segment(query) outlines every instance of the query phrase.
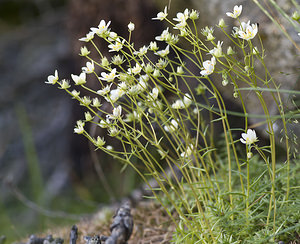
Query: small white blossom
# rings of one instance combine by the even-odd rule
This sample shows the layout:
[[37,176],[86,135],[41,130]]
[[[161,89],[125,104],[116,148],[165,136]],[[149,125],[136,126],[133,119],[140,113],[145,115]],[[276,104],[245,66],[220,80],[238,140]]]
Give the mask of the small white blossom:
[[165,59],[160,58],[156,64],[156,65],[159,69],[163,69],[168,65],[168,61]]
[[105,145],[105,141],[103,137],[101,138],[99,135],[96,140],[94,142],[95,146],[100,147],[104,146]]
[[108,44],[108,48],[110,48],[109,52],[111,52],[116,51],[116,52],[120,51],[123,47],[124,40],[122,43],[119,38],[115,41],[116,42],[109,45]]
[[242,5],[239,6],[235,5],[233,11],[234,12],[227,12],[226,15],[230,17],[235,19],[240,16],[240,15],[242,11]]
[[90,32],[86,34],[86,37],[80,38],[79,41],[81,41],[88,42],[94,38],[94,32]]
[[169,45],[167,45],[167,47],[163,50],[158,51],[154,54],[161,56],[162,57],[164,57],[168,55],[170,51],[169,50]]
[[166,41],[171,35],[169,32],[169,28],[168,28],[164,30],[160,36],[156,36],[155,39],[159,41]]
[[148,47],[144,45],[144,46],[139,49],[139,51],[135,51],[134,54],[135,55],[142,56],[146,54],[148,50]]
[[249,129],[248,128],[247,133],[243,133],[241,134],[242,138],[240,138],[240,141],[245,144],[248,145],[250,145],[258,141],[258,138],[257,138],[255,130]]
[[121,105],[118,106],[113,109],[113,116],[110,118],[119,119],[117,118],[121,117],[122,109]]
[[97,91],[98,94],[102,96],[103,96],[109,93],[110,91],[111,85],[113,84],[110,84],[108,85],[102,89]]
[[258,31],[258,27],[257,24],[254,24],[250,25],[250,21],[246,22],[248,23],[242,22],[240,27],[238,31],[238,34],[241,39],[248,40],[253,39],[256,35]]
[[85,45],[84,47],[82,47],[80,48],[81,54],[79,55],[83,56],[86,56],[90,54],[90,52]]
[[101,105],[101,104],[98,98],[93,98],[92,102],[94,103],[92,103],[94,107],[100,107]]
[[58,71],[56,69],[54,75],[50,75],[47,77],[47,81],[45,81],[46,84],[50,84],[55,85],[53,84],[57,83],[58,79],[59,79],[58,75]]
[[172,119],[170,124],[169,125],[165,125],[164,128],[165,131],[171,133],[175,132],[178,128],[178,124],[175,119]]
[[155,41],[151,41],[149,47],[150,50],[154,51],[158,50],[158,47],[156,42]]
[[155,87],[151,90],[153,91],[149,93],[148,98],[149,101],[154,100],[156,100],[158,98],[159,90],[157,87]]
[[101,20],[98,26],[98,28],[93,28],[95,27],[90,28],[92,32],[102,37],[106,35],[106,33],[108,30],[109,24],[110,26],[111,21],[110,21],[106,24],[107,23],[103,20]]
[[253,153],[252,152],[248,152],[247,155],[248,160],[249,159],[253,157]]
[[85,119],[86,121],[90,121],[94,118],[93,117],[88,110],[86,113],[85,111]]
[[161,21],[166,18],[168,14],[167,11],[167,6],[165,7],[163,12],[159,12],[157,15],[157,17],[151,19],[156,20],[160,20]]
[[176,73],[180,75],[184,74],[184,71],[182,66],[177,66]]
[[153,74],[154,77],[160,77],[161,75],[159,70],[158,69],[154,69]]
[[93,61],[91,62],[86,62],[86,67],[82,67],[82,71],[88,74],[93,73],[95,68],[94,66],[94,62]]
[[199,18],[199,11],[195,10],[192,10],[190,13],[189,17],[191,18],[189,19],[195,20]]
[[181,31],[185,31],[185,27],[187,26],[187,22],[185,21],[186,20],[182,21],[175,25],[174,29],[177,29]]
[[86,73],[82,72],[84,73],[81,73],[78,77],[78,75],[71,74],[71,76],[76,85],[82,85],[86,83]]
[[59,88],[63,89],[67,89],[71,87],[69,81],[65,79],[64,78],[61,82],[60,86],[61,84],[61,87]]
[[140,73],[142,69],[142,67],[139,63],[135,63],[137,64],[133,67],[132,68],[128,68],[128,74],[132,74],[135,75]]
[[108,128],[108,132],[111,137],[113,137],[117,136],[120,132],[120,130],[114,126],[112,126]]
[[199,73],[203,76],[207,76],[213,73],[216,62],[216,61],[215,57],[212,57],[211,60],[206,60],[208,61],[203,62],[203,70]]
[[189,17],[189,11],[188,9],[184,9],[186,10],[182,13],[183,12],[179,12],[176,14],[176,18],[174,18],[172,19],[178,22],[181,22],[186,21]]
[[124,61],[124,60],[123,56],[118,54],[118,55],[113,56],[111,60],[111,62],[115,65],[121,65]]
[[74,89],[71,93],[74,98],[77,98],[80,94],[80,92],[75,90]]
[[77,120],[77,125],[74,129],[74,133],[80,134],[84,133],[84,127],[85,123],[83,121],[79,120],[78,122]]
[[181,100],[177,100],[170,106],[174,109],[181,109],[185,108],[184,102]]
[[117,70],[116,69],[115,67],[114,69],[112,69],[110,73],[102,72],[101,71],[101,76],[103,76],[98,79],[100,79],[108,82],[112,82],[115,78],[119,76],[120,75],[116,75]]
[[109,96],[104,98],[106,99],[106,100],[110,102],[114,103],[121,97],[125,94],[125,91],[119,88],[111,90]]
[[223,53],[222,52],[222,48],[223,40],[222,42],[218,41],[217,46],[218,47],[215,47],[211,50],[209,52],[210,54],[216,57],[221,57]]
[[134,22],[133,24],[131,21],[128,25],[128,28],[129,32],[133,31],[135,28]]
[[84,96],[81,100],[81,105],[88,106],[91,102],[91,101],[90,97],[86,96]]
[[114,149],[113,148],[111,145],[107,145],[106,148],[106,149],[110,151]]
[[118,38],[118,34],[114,32],[111,31],[109,32],[108,41],[113,42],[111,41],[116,41]]
[[192,144],[190,145],[185,149],[187,150],[183,152],[179,155],[183,158],[187,158],[191,156],[194,148],[194,147]]

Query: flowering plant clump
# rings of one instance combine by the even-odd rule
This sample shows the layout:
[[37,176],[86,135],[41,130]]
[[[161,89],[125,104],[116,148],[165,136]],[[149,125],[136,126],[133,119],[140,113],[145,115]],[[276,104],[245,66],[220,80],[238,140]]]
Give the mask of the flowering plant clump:
[[[255,47],[252,41],[259,37],[257,25],[239,21],[242,11],[242,5],[236,7],[225,15],[238,20],[241,25],[228,29],[223,18],[217,26],[220,33],[224,33],[224,40],[216,40],[213,27],[204,27],[199,35],[196,22],[201,14],[195,10],[186,9],[169,20],[167,7],[152,20],[168,21],[169,26],[149,44],[136,48],[129,38],[134,35],[135,25],[131,21],[128,25],[129,36],[128,40],[109,29],[110,22],[101,21],[97,28],[91,28],[89,33],[79,41],[91,44],[99,56],[99,60],[90,58],[91,51],[85,46],[81,48],[81,55],[88,60],[79,75],[71,75],[72,83],[65,79],[59,81],[58,72],[48,77],[47,84],[56,84],[86,108],[84,119],[78,121],[73,132],[85,136],[99,149],[130,166],[148,183],[150,174],[157,181],[158,188],[149,187],[175,223],[182,240],[187,243],[223,243],[229,240],[233,243],[252,238],[248,230],[257,228],[256,219],[251,217],[260,206],[259,197],[264,198],[266,213],[263,225],[275,232],[278,225],[276,221],[276,180],[274,123],[267,110],[262,91],[268,89],[271,84],[278,87],[267,71],[264,78],[258,77],[254,71],[257,65],[265,67],[263,46]],[[259,147],[255,130],[249,129],[249,120],[240,83],[244,84],[255,93],[264,110],[270,144]],[[244,114],[238,114],[242,120],[241,128],[231,128],[225,101],[221,93],[217,88],[219,84],[225,85],[240,102],[244,110]],[[265,168],[258,176],[251,178],[251,164],[255,158],[260,158]],[[270,181],[262,196],[251,195],[258,183],[267,177]],[[106,58],[93,41],[98,37],[107,44],[107,51],[114,56]],[[88,124],[92,124],[106,133],[102,138],[96,133],[92,134],[86,128]],[[243,230],[232,233],[226,229],[227,224],[222,226],[223,221],[234,226],[236,220]],[[163,200],[158,191],[163,193],[180,218],[175,219],[167,204]],[[94,91],[88,87],[89,76],[95,76],[99,87]],[[280,114],[284,113],[279,91],[274,97]],[[90,96],[80,96],[79,87],[90,92]],[[223,133],[221,137],[214,132],[215,125],[221,127]],[[242,133],[240,141],[234,130],[245,131],[245,127],[248,133]],[[180,172],[180,176],[174,172],[176,167]],[[147,172],[141,171],[141,165],[145,168]],[[113,139],[115,145],[108,145]],[[286,198],[290,195],[287,189]],[[286,117],[282,116],[283,124]],[[163,46],[156,43],[162,42]],[[246,143],[246,148],[241,146]]]

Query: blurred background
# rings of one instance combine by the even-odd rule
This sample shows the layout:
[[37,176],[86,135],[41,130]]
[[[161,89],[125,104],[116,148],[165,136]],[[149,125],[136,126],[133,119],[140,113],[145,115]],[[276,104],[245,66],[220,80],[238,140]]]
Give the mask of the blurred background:
[[[73,128],[76,120],[83,118],[83,112],[78,104],[62,91],[53,86],[46,85],[47,76],[58,70],[60,79],[65,78],[70,79],[70,73],[78,74],[86,61],[78,56],[82,44],[77,40],[88,33],[90,27],[96,27],[102,19],[112,21],[111,28],[120,35],[127,36],[127,25],[131,20],[136,26],[133,37],[137,48],[148,43],[165,28],[162,23],[149,20],[170,3],[170,16],[187,8],[199,10],[201,27],[217,24],[219,18],[223,17],[230,26],[234,21],[226,18],[224,13],[232,10],[234,4],[243,4],[243,17],[257,20],[266,48],[269,53],[267,59],[279,62],[270,62],[271,70],[275,70],[275,76],[283,81],[283,88],[299,90],[299,51],[288,41],[286,42],[282,33],[274,28],[268,19],[251,1],[227,0],[196,1],[190,0],[98,0],[0,0],[0,183],[0,235],[6,235],[9,241],[20,239],[54,225],[65,224],[72,224],[82,216],[93,212],[103,204],[107,204],[130,193],[137,185],[138,179],[130,169],[121,172],[121,166],[102,154],[95,154],[86,139],[73,133]],[[297,33],[289,30],[295,40],[299,44]],[[250,110],[258,114],[256,105],[252,103]],[[109,176],[105,181],[101,176],[102,170]],[[224,91],[225,96],[232,101],[232,94]],[[289,12],[287,1],[281,1]]]

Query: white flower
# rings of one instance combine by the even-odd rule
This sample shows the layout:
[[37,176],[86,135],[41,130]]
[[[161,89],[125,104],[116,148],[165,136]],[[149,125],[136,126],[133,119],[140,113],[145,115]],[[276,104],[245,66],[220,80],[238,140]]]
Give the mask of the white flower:
[[240,27],[238,31],[237,32],[240,38],[245,40],[249,40],[254,38],[256,35],[258,31],[258,27],[257,24],[254,24],[250,25],[250,21],[246,22],[248,23],[242,22]]
[[45,81],[46,84],[50,84],[54,85],[58,80],[59,79],[58,75],[58,71],[56,69],[54,75],[50,75],[47,77],[47,81]]
[[167,47],[163,50],[161,50],[155,53],[155,54],[160,56],[163,57],[167,56],[168,55],[170,51],[169,50],[169,45],[167,45]]
[[155,51],[158,49],[157,43],[155,41],[151,41],[149,47],[150,50]]
[[176,73],[180,75],[184,74],[184,71],[182,66],[177,66]]
[[88,74],[93,73],[95,67],[94,66],[94,62],[92,61],[93,62],[88,62],[86,63],[86,67],[82,67],[82,71]]
[[110,31],[108,35],[108,36],[107,40],[110,42],[116,41],[118,38],[118,34],[114,32]]
[[183,101],[181,100],[177,100],[171,105],[173,109],[183,109],[185,106]]
[[187,22],[184,20],[175,25],[174,29],[178,29],[184,32],[185,30],[185,26],[186,28]]
[[86,37],[80,38],[79,41],[81,41],[88,42],[94,38],[94,32],[90,32],[86,34]]
[[97,91],[98,94],[102,96],[103,96],[109,93],[110,91],[111,85],[113,84],[110,84],[108,85],[102,89]]
[[199,73],[203,76],[206,76],[211,74],[213,73],[216,62],[216,61],[215,57],[212,57],[211,60],[206,60],[208,61],[203,62],[203,70]]
[[168,28],[164,30],[160,36],[156,36],[155,39],[159,41],[164,41],[168,39],[169,39],[169,38],[171,34],[169,32],[169,28]]
[[108,132],[111,137],[113,137],[117,136],[120,132],[121,131],[114,126],[112,126],[108,128]]
[[62,80],[60,86],[61,84],[61,89],[67,89],[71,87],[69,81],[65,79]]
[[108,30],[109,24],[110,26],[111,21],[110,21],[106,24],[107,23],[103,20],[101,20],[98,26],[98,28],[93,28],[95,27],[90,28],[92,32],[100,36],[104,36],[102,35],[105,34]]
[[189,17],[189,11],[188,9],[184,9],[186,10],[182,13],[183,12],[178,12],[175,19],[174,17],[173,20],[177,21],[178,22],[183,22],[183,21],[185,22]]
[[147,97],[148,97],[148,101],[155,100],[158,98],[159,90],[157,87],[154,87]]
[[110,48],[109,52],[111,52],[116,51],[116,52],[120,51],[123,47],[124,40],[122,43],[119,38],[115,41],[116,42],[109,45],[108,44],[108,48]]
[[164,9],[164,12],[159,12],[157,15],[157,17],[151,19],[156,20],[160,20],[161,21],[166,18],[168,14],[167,11],[167,5]]
[[100,79],[108,82],[112,82],[115,78],[119,76],[120,75],[116,75],[116,68],[112,69],[110,73],[102,72],[101,71],[101,76],[103,76],[98,79]]
[[192,10],[189,16],[191,18],[189,19],[195,20],[199,18],[199,11],[195,10]]
[[178,128],[178,124],[175,119],[172,119],[170,124],[169,125],[165,125],[164,128],[165,131],[171,133],[175,132]]
[[128,28],[129,32],[133,31],[135,28],[134,22],[133,24],[131,21],[128,25]]
[[112,63],[116,65],[121,65],[124,61],[123,56],[118,54],[118,55],[113,56],[111,60]]
[[78,75],[71,74],[71,76],[76,85],[82,85],[86,83],[86,73],[82,72],[84,73],[81,73],[78,77]]
[[107,98],[105,97],[106,100],[113,103],[115,102],[121,97],[125,94],[125,91],[119,88],[111,90],[109,96]]
[[120,117],[122,112],[122,108],[121,105],[118,106],[113,109],[113,115],[110,117],[116,119]]
[[75,90],[74,89],[71,93],[74,98],[77,98],[80,94],[80,92]]
[[82,47],[80,48],[81,54],[79,55],[83,56],[86,56],[90,54],[90,52],[85,45],[84,47]]
[[168,65],[168,61],[165,59],[160,58],[156,64],[156,65],[159,69],[163,69]]
[[137,64],[133,67],[132,68],[128,68],[128,74],[135,74],[133,75],[138,74],[141,72],[142,68],[142,67],[139,63],[135,63]]
[[176,109],[180,109],[187,108],[191,105],[192,101],[192,99],[190,95],[191,94],[186,93],[183,99],[184,100],[179,99],[174,102],[171,106],[172,106],[172,108]]
[[77,125],[74,129],[74,133],[81,134],[84,132],[84,127],[85,123],[83,121],[79,120],[78,122],[77,120]]
[[93,100],[93,106],[96,107],[100,107],[101,105],[101,104],[98,98],[93,98],[92,102]]
[[192,154],[194,147],[192,144],[188,146],[186,150],[186,151],[183,152],[179,155],[183,158],[186,158],[192,155]]
[[242,5],[239,6],[235,5],[232,14],[231,12],[227,12],[226,15],[230,17],[235,19],[240,16],[240,15],[242,11]]
[[97,147],[101,147],[105,145],[105,141],[103,137],[101,138],[99,135],[96,140],[95,139],[94,143]]
[[86,96],[84,96],[81,100],[81,105],[88,106],[91,102],[91,101],[90,97]]
[[240,138],[240,141],[245,144],[249,145],[255,143],[257,141],[258,141],[255,130],[249,129],[248,128],[247,133],[243,133],[241,134],[242,138]]
[[85,119],[86,121],[90,121],[94,118],[93,117],[88,110],[86,113],[85,111]]
[[134,54],[135,55],[141,56],[146,54],[148,50],[148,47],[144,45],[144,46],[139,49],[139,51],[135,51]]
[[211,50],[209,52],[210,54],[216,57],[221,57],[222,55],[222,48],[223,40],[222,42],[218,41],[217,46],[218,47],[215,47]]
[[192,99],[190,94],[186,93],[185,94],[183,101],[186,107],[189,107],[192,103]]

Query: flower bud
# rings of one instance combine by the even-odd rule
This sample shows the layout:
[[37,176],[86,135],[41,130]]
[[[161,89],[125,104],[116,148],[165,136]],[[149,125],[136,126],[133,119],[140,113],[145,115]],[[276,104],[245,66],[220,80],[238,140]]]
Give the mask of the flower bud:
[[292,19],[298,21],[299,21],[300,17],[299,13],[296,11],[295,11],[292,16]]
[[223,18],[219,20],[218,27],[223,28],[227,27],[226,26],[224,19]]
[[211,41],[215,39],[215,37],[211,34],[213,33],[208,33],[207,37],[207,41]]
[[135,28],[134,22],[133,24],[131,21],[128,25],[128,28],[129,32],[133,31]]
[[86,46],[82,47],[81,46],[80,52],[81,50],[81,54],[79,55],[83,56],[86,56],[90,54],[90,52],[87,48]]
[[229,46],[227,50],[227,55],[233,55],[235,53],[231,46]]

